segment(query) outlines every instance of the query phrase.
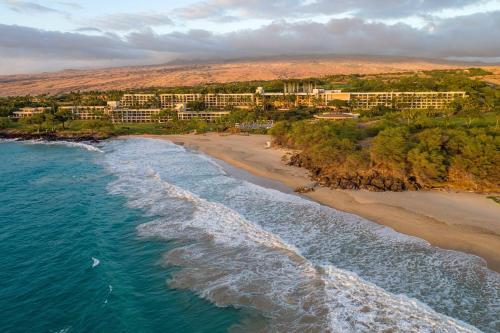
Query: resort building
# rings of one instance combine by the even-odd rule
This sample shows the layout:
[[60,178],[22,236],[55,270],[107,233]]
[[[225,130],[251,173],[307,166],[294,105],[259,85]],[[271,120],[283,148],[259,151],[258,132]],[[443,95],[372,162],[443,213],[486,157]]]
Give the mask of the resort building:
[[250,108],[255,106],[255,98],[253,93],[235,93],[233,94],[206,94],[204,98],[205,105],[209,109],[220,109],[243,108]]
[[[167,117],[159,117],[162,109],[156,108],[145,108],[141,109],[123,108],[117,108],[106,106],[64,106],[59,109],[66,109],[72,112],[74,119],[86,120],[90,120],[107,118],[113,123],[140,123],[163,122],[169,120]],[[181,120],[202,119],[206,121],[212,122],[231,113],[228,111],[187,111],[184,109],[180,109],[177,113],[177,118]]]
[[178,112],[177,115],[179,120],[184,120],[201,119],[209,122],[213,122],[221,118],[230,114],[230,112],[228,111],[206,111],[194,112],[187,111],[183,112]]
[[276,109],[287,109],[300,106],[323,108],[329,108],[339,102],[343,102],[355,109],[369,109],[379,106],[398,108],[425,109],[430,108],[441,109],[447,107],[454,99],[467,97],[465,92],[343,92],[339,90],[332,90],[318,89],[313,82],[302,83],[293,81],[284,83],[284,92],[267,92],[260,86],[255,93],[223,93],[217,94],[213,93],[205,94],[196,93],[176,94],[161,94],[157,97],[153,94],[124,94],[119,104],[122,108],[152,108],[159,107],[163,109],[189,109],[192,102],[201,102],[203,109],[226,110],[238,108],[243,109],[249,109],[253,107],[270,105]]
[[[466,97],[466,92],[343,92],[339,90],[332,90],[318,89],[314,82],[299,82],[292,80],[285,83],[283,92],[267,92],[260,86],[255,93],[215,93],[203,94],[197,93],[175,94],[124,94],[119,101],[108,101],[106,106],[60,106],[58,110],[70,110],[74,119],[89,120],[108,118],[114,123],[141,123],[169,121],[168,117],[159,117],[161,110],[167,109],[177,113],[177,119],[182,120],[201,119],[211,122],[228,115],[232,109],[250,109],[258,106],[283,110],[301,106],[323,109],[328,112],[316,116],[317,119],[339,120],[356,117],[352,114],[341,113],[340,109],[365,110],[380,106],[401,109],[426,109],[430,108],[441,109],[448,107],[453,100]],[[26,118],[38,113],[43,113],[51,108],[45,107],[19,109],[14,112],[13,118]]]
[[255,94],[251,93],[238,93],[234,94],[161,94],[159,97],[161,108],[167,108],[172,109],[181,104],[187,104],[191,102],[203,102],[205,108],[210,109],[220,109],[243,108],[250,108],[255,106]]
[[109,114],[109,108],[106,106],[60,106],[59,109],[62,110],[68,110],[72,112],[74,119],[87,120],[93,120],[100,119],[104,116]]
[[41,114],[47,111],[51,110],[51,108],[49,107],[25,107],[13,112],[13,118],[18,119],[24,118],[28,118],[36,114]]
[[113,123],[139,123],[160,122],[159,115],[162,109],[114,109],[111,113],[111,119]]
[[120,101],[120,106],[127,108],[142,108],[153,107],[158,106],[158,100],[156,94],[124,94]]
[[442,109],[448,106],[451,102],[457,98],[466,98],[466,92],[371,92],[369,93],[359,92],[357,93],[350,93],[350,102],[355,109],[370,109],[374,107],[381,106],[390,107],[400,109],[426,109],[431,108],[438,109]]
[[302,106],[324,108],[331,106],[334,101],[339,102],[343,102],[355,109],[367,110],[379,106],[390,107],[400,109],[408,108],[411,109],[427,109],[429,108],[442,109],[448,106],[451,102],[457,98],[466,98],[466,92],[364,92],[342,92],[339,90],[327,90],[314,88],[311,92],[300,92],[291,94],[279,93],[266,93],[261,89],[259,93],[258,105],[263,105],[270,102],[276,109]]

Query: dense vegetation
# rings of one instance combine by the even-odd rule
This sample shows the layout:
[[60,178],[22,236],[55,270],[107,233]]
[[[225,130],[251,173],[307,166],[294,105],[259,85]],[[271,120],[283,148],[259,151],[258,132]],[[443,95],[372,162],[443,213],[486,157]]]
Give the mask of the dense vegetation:
[[289,147],[299,149],[300,153],[292,157],[291,164],[308,168],[315,179],[324,185],[336,188],[366,189],[378,191],[385,190],[399,191],[411,189],[445,187],[478,191],[498,191],[500,187],[500,141],[495,116],[490,114],[468,126],[466,118],[456,116],[447,122],[441,118],[432,118],[424,115],[420,116],[409,124],[401,115],[390,115],[360,122],[351,121],[331,122],[323,121],[312,123],[306,121],[278,123],[272,130],[277,143]]
[[[124,91],[74,93],[57,96],[32,96],[0,98],[0,129],[33,133],[42,132],[58,132],[65,135],[78,134],[97,134],[104,136],[127,134],[166,134],[217,131],[235,131],[235,124],[254,123],[273,120],[276,124],[272,131],[277,143],[301,151],[291,159],[291,163],[308,168],[316,180],[329,187],[397,191],[412,189],[445,187],[478,191],[500,191],[500,141],[499,137],[500,91],[497,87],[474,78],[487,73],[479,69],[446,71],[430,71],[419,73],[403,73],[372,76],[338,75],[315,80],[319,86],[329,89],[342,89],[350,91],[466,91],[469,98],[454,101],[447,109],[399,110],[383,107],[361,111],[361,119],[337,122],[315,121],[311,119],[318,109],[301,107],[283,111],[265,107],[252,110],[233,110],[230,115],[214,123],[207,123],[200,120],[180,121],[166,111],[164,116],[168,116],[172,121],[143,124],[113,124],[107,119],[83,121],[71,119],[70,115],[56,109],[55,105],[102,105],[107,100],[118,100]],[[276,81],[217,84],[195,87],[160,88],[140,90],[144,92],[166,93],[201,92],[251,92],[259,85],[270,91],[281,90],[283,81]],[[54,106],[53,111],[16,122],[7,118],[14,110],[25,106]],[[258,129],[253,132],[265,133],[265,129]]]
[[381,107],[362,111],[362,118],[357,121],[330,122],[322,121],[313,123],[306,121],[278,123],[272,131],[277,143],[302,151],[291,158],[291,164],[305,167],[311,170],[313,177],[324,185],[336,188],[343,188],[398,191],[412,189],[445,187],[478,191],[500,191],[500,140],[499,136],[500,92],[498,88],[473,79],[472,76],[484,74],[479,70],[470,70],[465,72],[445,71],[433,71],[420,75],[405,76],[397,78],[374,78],[364,79],[353,77],[350,83],[352,90],[368,91],[381,90],[466,90],[469,97],[463,100],[456,100],[445,110],[397,110]]

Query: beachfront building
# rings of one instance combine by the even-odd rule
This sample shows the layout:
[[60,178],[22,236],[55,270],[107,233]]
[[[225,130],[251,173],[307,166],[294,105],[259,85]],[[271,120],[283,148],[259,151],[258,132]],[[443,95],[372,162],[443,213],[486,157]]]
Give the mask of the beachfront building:
[[391,107],[399,109],[407,108],[416,109],[425,109],[430,108],[441,109],[447,107],[454,99],[467,97],[465,92],[345,92],[338,90],[317,89],[314,82],[292,82],[285,82],[283,92],[267,92],[260,86],[255,93],[210,93],[206,94],[196,93],[172,94],[161,94],[157,96],[153,94],[124,94],[119,105],[124,108],[138,108],[142,109],[159,107],[163,109],[181,110],[190,109],[190,103],[199,102],[202,108],[212,110],[250,109],[256,106],[270,107],[284,110],[300,106],[322,108],[329,108],[340,102],[350,105],[353,109],[369,109],[379,106]]
[[196,112],[190,111],[186,111],[184,112],[178,112],[177,115],[179,120],[184,120],[201,119],[208,122],[213,122],[221,118],[230,114],[230,112],[228,111],[202,111]]
[[51,108],[49,107],[23,107],[25,108],[21,108],[18,110],[13,112],[13,114],[12,118],[19,119],[25,118],[29,118],[36,114],[41,114],[47,111],[51,110]]
[[457,91],[441,92],[343,92],[339,90],[327,90],[314,88],[309,92],[281,93],[267,93],[260,87],[256,104],[261,106],[270,104],[277,109],[283,109],[301,106],[321,108],[332,107],[334,103],[343,102],[355,109],[367,110],[379,106],[390,107],[398,109],[429,109],[427,108],[441,109],[446,108],[454,99],[466,97],[466,93]]
[[85,120],[91,120],[102,119],[104,116],[109,115],[109,108],[106,106],[60,106],[58,110],[69,110],[72,114],[74,119]]
[[141,108],[158,107],[158,100],[156,94],[124,94],[120,101],[120,106],[127,108]]
[[[170,120],[172,117],[161,117],[162,108],[130,108],[114,107],[109,105],[107,106],[63,106],[59,108],[71,111],[74,119],[85,120],[108,119],[113,123],[141,123],[162,122]],[[179,108],[177,112],[177,119],[182,120],[201,119],[210,122],[212,122],[231,113],[228,111],[186,111],[185,109]]]
[[[316,116],[317,119],[335,120],[353,118],[353,116],[340,113],[340,109],[367,110],[380,106],[398,109],[442,109],[448,107],[453,100],[466,97],[466,93],[457,91],[443,92],[343,92],[339,90],[328,90],[316,88],[314,81],[303,83],[293,81],[286,82],[282,92],[267,92],[260,86],[255,93],[212,93],[204,94],[196,93],[174,94],[124,94],[119,101],[108,101],[106,106],[73,106],[61,105],[58,110],[70,110],[74,119],[87,120],[108,119],[115,123],[143,123],[167,121],[171,118],[160,117],[161,110],[166,109],[176,112],[179,120],[201,119],[211,122],[228,115],[232,109],[250,109],[257,106],[282,110],[302,106],[323,109],[329,112]],[[14,112],[13,117],[17,119],[26,118],[48,111],[50,107],[26,107]]]
[[448,107],[453,100],[467,97],[465,92],[448,91],[450,92],[361,92],[349,93],[350,97],[349,100],[354,109],[370,109],[379,106],[389,107],[399,109],[427,109],[431,108],[436,109],[442,109]]
[[218,94],[211,93],[207,94],[187,93],[189,94],[163,94],[159,95],[160,107],[172,109],[181,104],[187,105],[191,102],[202,102],[205,108],[210,109],[219,109],[246,108],[248,109],[255,106],[255,94],[251,93]]
[[162,109],[128,109],[124,108],[122,109],[113,109],[111,112],[111,121],[114,123],[143,123],[158,122],[161,120],[159,116]]
[[210,109],[226,109],[239,108],[248,109],[255,106],[255,98],[253,93],[234,93],[232,94],[206,94],[204,100],[206,107]]
[[195,93],[188,93],[186,94],[159,94],[160,107],[167,109],[173,109],[181,105],[186,105],[191,102],[202,101],[204,95]]

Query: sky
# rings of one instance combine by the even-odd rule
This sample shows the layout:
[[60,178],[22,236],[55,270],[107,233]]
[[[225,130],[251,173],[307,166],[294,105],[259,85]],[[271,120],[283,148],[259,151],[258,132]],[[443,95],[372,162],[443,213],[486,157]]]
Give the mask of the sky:
[[97,68],[115,66],[160,64],[176,60],[200,60],[279,56],[316,55],[354,55],[422,57],[449,60],[469,60],[491,62],[500,62],[500,0],[184,0],[119,0],[54,1],[46,0],[0,0],[0,74],[34,73],[66,69]]

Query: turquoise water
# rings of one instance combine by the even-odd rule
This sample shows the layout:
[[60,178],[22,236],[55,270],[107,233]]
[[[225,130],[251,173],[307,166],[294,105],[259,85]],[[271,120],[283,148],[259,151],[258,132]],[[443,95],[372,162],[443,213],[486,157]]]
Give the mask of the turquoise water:
[[164,141],[140,139],[107,141],[96,148],[85,145],[1,143],[2,167],[0,177],[0,230],[1,270],[0,309],[5,310],[0,319],[0,331],[107,332],[216,332],[231,329],[254,331],[263,326],[271,332],[475,332],[496,332],[500,330],[500,275],[486,268],[484,261],[474,256],[432,247],[427,242],[400,234],[359,217],[322,206],[296,196],[265,188],[231,176],[212,159]]
[[[76,147],[37,145],[13,143],[0,143],[1,166],[0,171],[0,332],[223,332],[239,320],[240,314],[232,308],[219,308],[188,291],[180,291],[167,288],[166,281],[173,271],[160,263],[160,254],[173,246],[165,241],[144,240],[137,236],[136,226],[148,220],[138,210],[125,207],[125,198],[108,194],[106,187],[114,178],[97,162],[103,154]],[[93,257],[101,262],[92,269]]]

